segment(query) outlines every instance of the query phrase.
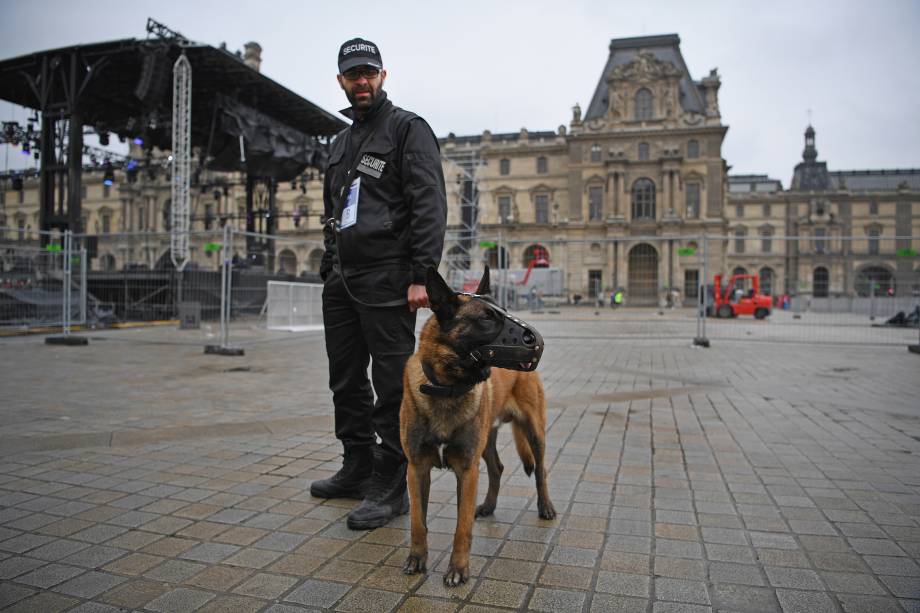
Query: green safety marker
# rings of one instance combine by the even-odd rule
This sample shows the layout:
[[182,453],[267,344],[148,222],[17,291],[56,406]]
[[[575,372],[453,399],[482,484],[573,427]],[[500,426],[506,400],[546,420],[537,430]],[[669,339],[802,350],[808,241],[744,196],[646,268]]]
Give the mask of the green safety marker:
[[681,247],[677,249],[678,256],[690,256],[695,255],[696,251],[696,247]]
[[49,244],[45,246],[45,250],[49,252],[58,252],[62,251],[62,246],[58,244]]
[[480,241],[478,246],[485,248],[495,248],[497,245],[497,243],[493,241]]
[[222,243],[215,243],[206,243],[204,246],[204,252],[209,253],[219,252],[222,248]]
[[917,257],[918,253],[916,249],[910,248],[899,248],[896,253],[898,257]]

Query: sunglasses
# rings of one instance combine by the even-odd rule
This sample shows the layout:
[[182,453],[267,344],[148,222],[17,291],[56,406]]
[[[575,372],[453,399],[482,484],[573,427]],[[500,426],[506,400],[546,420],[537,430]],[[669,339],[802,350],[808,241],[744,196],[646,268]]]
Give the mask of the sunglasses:
[[379,69],[371,67],[359,67],[348,70],[341,75],[348,81],[355,81],[363,77],[369,80],[378,77],[380,73]]

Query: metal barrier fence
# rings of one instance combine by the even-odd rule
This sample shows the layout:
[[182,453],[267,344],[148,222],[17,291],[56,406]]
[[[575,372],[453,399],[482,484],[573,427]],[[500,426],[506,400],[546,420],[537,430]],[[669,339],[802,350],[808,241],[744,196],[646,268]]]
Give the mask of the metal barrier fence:
[[[912,237],[815,237],[669,236],[527,241],[500,235],[480,237],[467,266],[445,272],[455,289],[474,291],[484,264],[491,266],[493,295],[509,309],[531,311],[564,334],[566,318],[599,317],[605,322],[605,334],[624,337],[712,342],[725,340],[881,344],[916,344],[920,338],[920,261],[916,254],[920,239]],[[323,243],[297,237],[246,233],[228,225],[220,230],[190,234],[190,262],[178,272],[169,258],[170,234],[150,232],[80,236],[49,235],[15,229],[0,229],[2,253],[0,333],[73,325],[77,331],[90,329],[109,338],[236,348],[317,333],[321,328],[321,284],[318,273]],[[286,298],[274,299],[271,287],[284,288]],[[749,306],[758,301],[767,314]]]

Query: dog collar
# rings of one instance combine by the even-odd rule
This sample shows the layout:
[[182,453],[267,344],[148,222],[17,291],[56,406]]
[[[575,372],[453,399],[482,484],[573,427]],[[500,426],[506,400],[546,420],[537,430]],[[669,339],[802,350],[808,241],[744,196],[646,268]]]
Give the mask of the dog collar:
[[459,397],[464,395],[474,388],[477,383],[447,386],[438,383],[433,370],[423,361],[421,365],[423,372],[430,383],[424,383],[419,386],[419,391],[427,395],[441,397]]

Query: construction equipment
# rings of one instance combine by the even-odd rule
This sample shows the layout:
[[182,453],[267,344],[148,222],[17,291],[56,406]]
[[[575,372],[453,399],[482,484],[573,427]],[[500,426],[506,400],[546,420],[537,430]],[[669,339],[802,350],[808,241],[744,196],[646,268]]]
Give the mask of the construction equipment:
[[[772,308],[772,297],[760,293],[760,283],[758,275],[743,274],[734,274],[723,287],[722,283],[723,275],[717,273],[714,277],[714,284],[707,287],[708,297],[707,316],[722,318],[734,318],[740,315],[752,315],[757,319],[763,319],[770,315]],[[751,286],[746,288],[748,279]]]

